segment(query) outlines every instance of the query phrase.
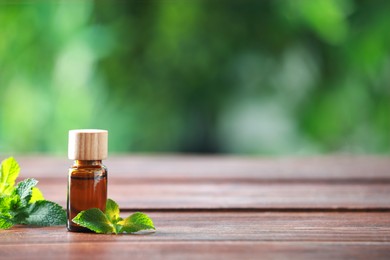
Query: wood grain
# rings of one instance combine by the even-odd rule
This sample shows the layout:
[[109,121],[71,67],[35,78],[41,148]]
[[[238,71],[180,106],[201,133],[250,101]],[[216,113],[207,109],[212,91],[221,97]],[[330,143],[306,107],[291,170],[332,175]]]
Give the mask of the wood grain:
[[162,213],[154,212],[148,214],[154,221],[157,232],[146,235],[103,235],[67,232],[64,227],[28,228],[24,226],[18,226],[0,233],[0,240],[2,245],[9,244],[48,244],[89,242],[93,243],[102,242],[122,242],[161,241],[172,242],[185,241],[189,242],[200,241],[248,241],[321,242],[371,242],[390,242],[390,222],[389,213],[357,213],[353,212],[343,213],[334,212],[314,213],[309,213],[241,212],[176,212]]
[[[0,259],[83,259],[87,257],[95,259],[203,259],[333,259],[390,259],[390,157],[368,156],[331,156],[296,158],[271,158],[216,156],[211,157],[166,155],[160,156],[133,155],[129,156],[114,156],[105,162],[109,170],[109,196],[117,201],[126,215],[135,210],[146,211],[153,219],[157,228],[156,233],[118,236],[76,233],[67,232],[64,227],[51,227],[39,228],[20,226],[0,232]],[[65,207],[67,175],[67,170],[71,162],[63,157],[39,156],[16,156],[22,167],[20,179],[30,177],[38,178],[39,185],[46,198],[60,203]]]
[[[284,183],[224,183],[191,183],[190,181],[182,183],[138,183],[130,179],[115,179],[109,178],[109,186],[108,191],[109,197],[118,202],[122,209],[227,209],[231,208],[270,209],[279,209],[283,208],[296,209],[308,208],[313,209],[321,209],[325,208],[338,209],[390,209],[390,184],[336,184],[318,183],[314,184]],[[57,180],[41,178],[38,185],[47,199],[55,201],[65,207],[66,197],[66,180]]]
[[[300,158],[266,158],[236,157],[166,156],[115,156],[106,161],[109,171],[109,196],[118,202],[123,209],[225,209],[234,208],[243,209],[247,208],[256,209],[325,209],[390,209],[390,161],[388,157],[378,157],[360,156],[354,157],[338,156]],[[63,158],[49,157],[20,157],[22,169],[21,178],[36,177],[40,182],[39,186],[48,199],[56,201],[65,207],[67,172],[70,161]]]
[[[158,183],[162,180],[190,180],[194,181],[211,180],[271,180],[275,181],[283,180],[292,181],[296,180],[311,181],[321,180],[348,181],[369,181],[373,179],[390,181],[390,156],[336,156],[271,158],[255,157],[220,156],[194,156],[172,155],[144,155],[121,156],[109,156],[109,158],[103,162],[108,166],[110,177],[115,178],[125,177],[135,180],[145,180]],[[16,156],[22,167],[21,177],[39,177],[66,178],[67,170],[72,162],[64,156],[60,157],[46,156]]]
[[211,259],[243,260],[248,259],[320,259],[359,259],[363,260],[372,259],[389,259],[390,253],[390,243],[361,243],[357,242],[347,243],[288,242],[211,242],[177,242],[173,243],[159,242],[104,242],[98,243],[84,242],[65,244],[61,243],[43,244],[38,244],[2,245],[0,248],[1,259],[87,259],[170,259],[177,260],[188,259],[200,259],[204,260]]
[[234,212],[216,213],[150,213],[157,227],[157,232],[145,235],[103,235],[67,232],[64,227],[56,227],[34,228],[22,226],[18,226],[0,233],[0,258],[9,259],[44,259],[55,258],[61,259],[90,257],[94,259],[103,259],[107,258],[126,259],[131,256],[132,259],[159,259],[163,258],[184,259],[213,259],[220,257],[227,259],[279,258],[322,259],[328,259],[332,257],[352,259],[385,259],[390,256],[390,219],[388,213],[238,213]]

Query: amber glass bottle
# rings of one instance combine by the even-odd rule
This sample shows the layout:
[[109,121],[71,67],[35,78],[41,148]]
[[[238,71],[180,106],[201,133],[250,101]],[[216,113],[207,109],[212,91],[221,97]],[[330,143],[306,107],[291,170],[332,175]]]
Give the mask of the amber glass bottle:
[[73,130],[69,131],[69,142],[68,155],[69,159],[76,160],[69,170],[68,183],[67,206],[67,230],[77,232],[88,232],[88,229],[79,226],[71,220],[81,211],[92,208],[98,208],[104,211],[107,198],[107,168],[102,164],[102,160],[107,157],[107,148],[108,132],[104,130],[86,129],[81,130]]

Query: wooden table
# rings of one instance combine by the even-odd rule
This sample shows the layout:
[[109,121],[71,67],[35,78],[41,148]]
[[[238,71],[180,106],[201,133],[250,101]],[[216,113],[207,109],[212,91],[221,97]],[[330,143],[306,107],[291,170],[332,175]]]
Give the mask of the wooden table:
[[[20,258],[55,259],[81,258],[100,259],[247,259],[272,258],[292,259],[296,258],[313,259],[390,259],[390,157],[359,156],[355,157],[339,156],[300,158],[218,157],[182,156],[160,156],[115,156],[106,161],[109,171],[109,197],[118,202],[125,217],[135,211],[143,211],[152,217],[157,228],[156,233],[139,235],[104,235],[67,232],[64,226],[42,228],[19,226],[0,232],[0,259]],[[16,157],[22,166],[21,178],[34,177],[40,181],[39,186],[47,199],[58,202],[65,207],[68,160],[61,158],[37,156]]]

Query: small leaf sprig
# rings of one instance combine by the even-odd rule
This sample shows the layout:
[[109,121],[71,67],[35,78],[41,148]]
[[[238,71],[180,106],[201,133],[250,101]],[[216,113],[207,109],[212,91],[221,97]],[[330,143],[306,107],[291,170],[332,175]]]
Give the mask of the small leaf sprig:
[[66,222],[66,212],[61,206],[51,201],[45,200],[40,190],[36,187],[38,181],[34,179],[26,179],[20,182],[15,187],[15,183],[20,171],[20,167],[16,160],[12,157],[3,160],[0,167],[0,229],[7,229],[16,224],[21,224],[43,226],[64,225]]
[[81,226],[89,229],[97,233],[111,234],[132,233],[144,230],[155,230],[153,222],[151,218],[145,214],[140,212],[137,212],[124,219],[119,216],[120,212],[118,204],[114,200],[108,199],[106,203],[106,208],[104,214],[99,208],[93,208],[80,212],[76,217],[72,219],[73,222]]

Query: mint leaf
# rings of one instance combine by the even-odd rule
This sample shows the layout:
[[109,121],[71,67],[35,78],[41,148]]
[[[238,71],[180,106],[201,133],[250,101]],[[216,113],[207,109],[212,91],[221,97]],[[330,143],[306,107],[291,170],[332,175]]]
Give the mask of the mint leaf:
[[13,157],[10,157],[2,161],[0,168],[0,194],[7,195],[8,195],[12,192],[15,181],[19,174],[20,169],[19,165]]
[[44,197],[42,193],[37,187],[33,187],[32,190],[31,198],[29,202],[30,204],[40,200],[44,200]]
[[10,215],[12,216],[12,222],[15,224],[26,224],[25,221],[29,214],[28,208],[24,207],[21,207],[10,211]]
[[0,199],[0,214],[3,213],[8,213],[8,212],[11,207],[11,200],[12,200],[11,196],[1,196]]
[[11,216],[8,214],[4,214],[0,213],[0,229],[7,229],[13,226],[13,224]]
[[120,221],[122,221],[122,217],[121,219],[119,215],[120,212],[118,204],[114,201],[110,199],[107,199],[105,213],[106,216],[111,223],[115,230],[116,235],[120,230],[121,228],[121,226],[117,224]]
[[16,179],[20,171],[20,167],[14,158],[10,157],[2,162],[0,169],[0,229],[10,228],[13,224],[25,224],[42,226],[63,225],[66,221],[66,213],[62,207],[55,203],[45,200],[40,190],[34,186],[39,182],[34,179],[27,179],[20,182],[14,187]]
[[11,206],[12,198],[9,196],[1,196],[0,199],[0,229],[7,229],[13,226],[12,216],[9,212],[9,210]]
[[4,211],[9,212],[11,213],[15,211],[19,208],[21,207],[21,203],[20,198],[18,195],[13,192],[11,195],[5,196],[3,197],[4,201],[4,205],[2,207],[0,211]]
[[143,230],[151,230],[151,229],[155,230],[155,228],[153,222],[151,218],[145,214],[140,212],[136,212],[121,222],[122,226],[121,232],[132,233],[137,232]]
[[64,225],[66,222],[66,214],[61,206],[53,202],[45,200],[40,200],[28,206],[25,211],[28,215],[25,220],[21,221],[21,224],[35,225],[40,226],[47,226]]
[[72,220],[75,223],[79,225],[87,228],[97,233],[115,233],[116,235],[116,230],[110,221],[107,217],[101,210],[96,208],[92,208],[81,212]]
[[119,208],[118,204],[114,201],[110,199],[107,199],[106,205],[105,214],[110,222],[114,222],[114,223],[118,221],[120,217],[119,216],[120,211]]
[[32,194],[32,189],[38,182],[37,180],[33,179],[26,179],[22,181],[17,184],[15,191],[17,195],[19,195],[21,202],[22,206],[26,206],[29,202],[31,200]]
[[108,199],[106,203],[106,209],[104,214],[100,209],[94,208],[90,209],[80,212],[72,221],[77,224],[81,226],[85,227],[97,233],[115,234],[122,233],[132,233],[137,232],[142,230],[146,230],[155,229],[152,219],[145,214],[140,212],[136,212],[127,218],[123,220],[119,215],[119,208],[116,202],[110,199]]

